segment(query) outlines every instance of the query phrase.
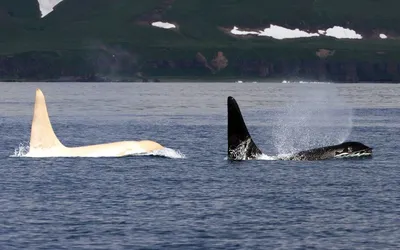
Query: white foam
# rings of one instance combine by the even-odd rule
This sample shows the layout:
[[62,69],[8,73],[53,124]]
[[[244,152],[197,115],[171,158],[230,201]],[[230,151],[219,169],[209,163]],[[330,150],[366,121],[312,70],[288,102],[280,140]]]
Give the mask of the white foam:
[[328,36],[334,37],[340,39],[362,39],[362,35],[358,34],[353,30],[345,28],[338,26],[334,26],[334,27],[327,29],[325,35]]
[[157,21],[158,22],[153,22],[151,25],[155,27],[166,29],[172,29],[176,28],[176,25],[172,24],[172,23]]
[[265,160],[270,161],[275,160],[279,160],[279,157],[277,156],[269,156],[265,154],[263,154],[259,156],[258,155],[257,160]]
[[281,84],[282,83],[294,84],[332,84],[332,82],[316,81],[304,81],[302,80],[298,81],[282,80]]
[[388,37],[384,34],[383,33],[378,36],[382,39],[387,39]]
[[182,159],[186,158],[186,156],[178,150],[176,150],[169,148],[163,148],[163,149],[150,152],[142,155],[157,156],[162,156],[167,158],[178,159]]
[[29,145],[26,143],[20,143],[18,147],[14,149],[14,154],[9,157],[24,157],[29,151]]
[[38,0],[39,5],[42,16],[42,18],[44,17],[53,11],[54,6],[55,6],[63,0]]

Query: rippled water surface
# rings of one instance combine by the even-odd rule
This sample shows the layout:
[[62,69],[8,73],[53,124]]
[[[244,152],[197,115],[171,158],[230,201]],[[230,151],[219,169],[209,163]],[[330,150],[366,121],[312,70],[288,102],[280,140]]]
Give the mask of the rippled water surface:
[[[0,83],[0,249],[400,249],[400,244],[400,124],[400,85],[367,84],[197,83]],[[66,146],[74,146],[125,140],[151,139],[182,153],[185,157],[177,158],[144,156],[136,156],[121,158],[76,158],[36,159],[12,156],[22,153],[29,140],[35,89],[39,87],[44,91],[55,132]],[[233,95],[238,102],[253,138],[266,155],[275,155],[350,140],[360,141],[374,148],[374,157],[370,159],[354,159],[307,162],[283,161],[250,161],[233,163],[226,160],[226,97]]]

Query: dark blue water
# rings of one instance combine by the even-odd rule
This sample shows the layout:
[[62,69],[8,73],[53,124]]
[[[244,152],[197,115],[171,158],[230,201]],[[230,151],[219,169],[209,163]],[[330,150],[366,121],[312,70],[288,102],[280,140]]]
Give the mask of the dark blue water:
[[[266,154],[273,155],[279,151],[271,131],[277,131],[275,121],[277,117],[285,117],[285,109],[278,109],[293,101],[293,96],[307,89],[311,97],[315,91],[316,85],[253,84],[249,86],[192,83],[180,84],[58,84],[54,83],[0,85],[0,226],[0,249],[400,249],[400,162],[399,158],[400,122],[400,88],[396,85],[356,85],[319,86],[320,90],[332,93],[332,89],[340,88],[336,101],[347,100],[351,109],[349,122],[338,125],[334,119],[319,123],[316,115],[307,116],[305,134],[319,137],[325,131],[331,141],[335,134],[340,137],[349,132],[346,139],[360,141],[374,148],[374,157],[370,159],[342,159],[312,162],[276,161],[249,161],[232,163],[226,160],[226,96],[233,95],[237,99],[254,140]],[[35,87],[41,87],[47,98],[49,111],[55,132],[66,146],[81,145],[123,140],[151,139],[184,154],[186,158],[174,159],[166,157],[137,156],[122,158],[74,158],[40,159],[10,157],[19,144],[28,142]],[[310,129],[313,120],[320,128]],[[306,102],[301,108],[317,106]],[[324,105],[319,111],[329,113]]]

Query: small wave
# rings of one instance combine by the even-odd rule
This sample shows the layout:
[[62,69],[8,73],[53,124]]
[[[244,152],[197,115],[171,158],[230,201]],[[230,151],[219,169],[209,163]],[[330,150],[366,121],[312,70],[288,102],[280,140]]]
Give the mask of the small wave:
[[316,81],[301,81],[303,80],[298,81],[282,80],[282,83],[290,83],[305,84],[332,84],[332,82]]
[[272,161],[281,160],[288,160],[292,158],[293,154],[280,154],[273,156],[268,155],[264,154],[263,154],[256,159],[258,160],[266,160],[270,161],[274,160]]
[[174,159],[182,159],[186,158],[186,156],[178,150],[176,150],[169,148],[165,148],[163,149],[154,151],[149,153],[143,154],[140,155],[158,156],[160,156],[169,158]]
[[[264,154],[261,155],[256,158],[256,160],[263,160],[267,161],[280,160],[279,156],[271,156]],[[224,160],[228,160],[228,157],[224,157]]]

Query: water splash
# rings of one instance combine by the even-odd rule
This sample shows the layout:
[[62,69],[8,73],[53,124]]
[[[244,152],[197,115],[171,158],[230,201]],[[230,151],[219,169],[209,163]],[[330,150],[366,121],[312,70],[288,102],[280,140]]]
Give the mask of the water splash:
[[320,81],[310,81],[298,80],[300,81],[294,80],[287,80],[283,79],[281,83],[296,84],[333,84],[332,82]]
[[249,148],[250,142],[251,144],[251,140],[250,138],[246,140],[241,142],[235,149],[231,149],[229,150],[229,154],[235,159],[246,160],[247,158],[247,152]]
[[29,144],[26,142],[22,142],[24,143],[20,143],[18,147],[14,149],[14,154],[9,156],[12,157],[24,157],[29,151]]
[[257,160],[267,160],[265,161],[279,160],[279,157],[277,156],[271,156],[264,154],[263,154],[259,156],[258,155]]
[[182,159],[186,158],[186,156],[178,150],[176,150],[169,148],[162,148],[164,149],[154,151],[143,155],[156,156],[162,156],[167,158],[176,159]]
[[339,94],[337,87],[333,84],[327,85],[310,85],[299,88],[291,98],[291,102],[286,105],[281,112],[275,114],[274,124],[272,130],[273,134],[272,136],[273,142],[278,154],[289,154],[306,149],[341,143],[345,141],[350,134],[352,126],[352,109]]
[[[291,158],[289,157],[293,155],[291,154],[282,154],[271,156],[272,155],[262,154],[258,156],[257,155],[256,160],[270,161],[283,160],[287,160]],[[224,160],[228,160],[228,157],[225,157]]]

